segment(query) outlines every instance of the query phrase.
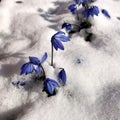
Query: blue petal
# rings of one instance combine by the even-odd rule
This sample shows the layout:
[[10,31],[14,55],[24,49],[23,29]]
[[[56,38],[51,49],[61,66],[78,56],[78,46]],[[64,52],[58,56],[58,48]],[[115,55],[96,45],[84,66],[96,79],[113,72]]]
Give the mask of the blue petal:
[[30,55],[29,59],[32,64],[37,65],[41,62],[40,61],[37,57],[31,57]]
[[55,87],[60,87],[60,85],[58,84],[59,83],[54,80],[49,78],[48,79],[50,84],[51,84]]
[[36,71],[35,69],[36,74],[40,74],[42,70],[41,66],[37,66]]
[[106,17],[111,18],[111,17],[108,12],[107,10],[103,9],[102,8],[102,12]]
[[75,0],[76,4],[80,5],[81,4],[86,4],[90,2],[90,0]]
[[53,39],[57,39],[57,40],[65,42],[70,41],[69,37],[65,36],[65,33],[61,31],[59,32],[57,32],[53,37]]
[[61,36],[57,37],[59,36],[55,36],[55,39],[60,40],[58,41],[66,42],[70,41],[69,37],[62,35]]
[[58,41],[60,40],[55,40],[55,43],[59,49],[64,50],[64,46],[63,46],[62,42]]
[[54,36],[58,36],[58,37],[62,35],[65,35],[65,33],[61,31],[57,32]]
[[72,4],[68,6],[68,9],[73,13],[71,14],[76,14],[77,13],[77,9],[76,4]]
[[58,51],[58,47],[55,41],[53,42],[52,43],[52,44],[56,51],[57,49]]
[[72,25],[68,23],[67,24],[66,22],[62,24],[62,29],[65,28],[67,28],[65,29],[69,31],[72,30]]
[[54,86],[50,83],[49,82],[47,79],[44,83],[44,88],[52,95],[54,92]]
[[99,10],[97,6],[94,6],[93,8],[93,12],[97,17],[99,13]]
[[65,70],[63,68],[59,73],[58,78],[59,76],[59,78],[65,86],[66,83],[66,79],[67,79]]
[[62,50],[64,50],[64,46],[63,45],[59,40],[55,39],[53,41],[52,39],[52,44],[55,49],[58,50],[58,48]]
[[45,62],[48,56],[47,53],[45,53],[40,61],[41,64]]
[[81,13],[88,19],[90,15],[90,13],[88,9],[87,9],[86,9]]
[[34,67],[33,64],[29,63],[25,63],[21,68],[21,72],[20,75],[25,74],[27,75],[28,74],[32,73],[34,71]]

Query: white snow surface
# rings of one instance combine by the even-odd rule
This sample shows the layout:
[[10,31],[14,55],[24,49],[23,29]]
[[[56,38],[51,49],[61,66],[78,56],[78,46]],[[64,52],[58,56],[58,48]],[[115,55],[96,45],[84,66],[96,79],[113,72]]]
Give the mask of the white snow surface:
[[[116,18],[120,16],[120,0],[98,0],[92,4],[99,6],[100,9],[104,8],[108,10],[111,16],[111,19],[106,18],[101,12],[98,17],[94,17],[92,21],[94,24],[90,31],[92,31],[95,35],[92,42],[86,42],[83,37],[82,33],[74,34],[72,37],[70,42],[64,43],[65,48],[64,52],[59,50],[54,52],[54,63],[56,68],[50,67],[51,53],[51,45],[50,41],[53,34],[60,30],[60,26],[64,20],[72,21],[74,18],[71,14],[67,9],[67,5],[71,2],[67,0],[20,0],[24,2],[20,4],[15,3],[18,0],[2,0],[0,4],[0,120],[120,120],[120,20]],[[30,87],[26,89],[22,87],[19,89],[13,86],[10,82],[21,80],[32,81],[32,75],[24,76],[26,75],[21,76],[19,75],[21,66],[28,61],[28,56],[35,56],[41,58],[46,51],[48,54],[48,60],[42,65],[45,69],[47,77],[57,80],[58,67],[64,67],[66,71],[67,75],[67,85],[59,89],[56,95],[48,98],[46,93],[41,91],[43,87],[41,83],[33,83]],[[76,61],[80,59],[81,63],[79,65]]]

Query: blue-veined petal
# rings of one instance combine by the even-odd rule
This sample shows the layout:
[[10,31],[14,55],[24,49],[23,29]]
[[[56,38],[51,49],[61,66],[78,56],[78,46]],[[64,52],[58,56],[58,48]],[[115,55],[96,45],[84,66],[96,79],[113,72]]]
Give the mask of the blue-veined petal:
[[55,35],[55,39],[60,40],[58,41],[66,42],[70,41],[69,37],[65,36],[66,35],[62,35],[58,37],[56,36]]
[[58,36],[58,37],[62,35],[65,35],[65,33],[61,31],[60,31],[55,34],[54,35],[54,36]]
[[37,65],[41,62],[40,61],[37,57],[31,57],[30,55],[29,59],[32,64]]
[[72,25],[68,23],[64,22],[62,25],[62,30],[64,28],[68,31],[72,30]]
[[46,60],[48,56],[47,53],[45,53],[40,61],[41,64],[43,64]]
[[40,74],[42,70],[41,66],[37,66],[35,70],[36,74]]
[[34,71],[34,67],[33,64],[29,63],[25,63],[21,68],[21,72],[20,75],[25,74],[27,75],[28,74],[32,73]]
[[58,47],[55,41],[53,42],[52,43],[52,44],[56,51],[57,49],[58,51]]
[[61,41],[57,40],[55,40],[56,44],[59,49],[64,50],[64,47]]
[[97,6],[93,6],[93,10],[92,8],[93,11],[92,11],[97,17],[99,13],[99,10]]
[[102,8],[102,12],[106,17],[111,18],[111,17],[107,10],[103,9]]
[[47,90],[51,95],[54,93],[54,86],[50,83],[49,82],[47,79],[44,83],[44,87],[46,91]]
[[53,47],[57,50],[58,50],[58,48],[62,50],[64,50],[64,46],[63,46],[62,42],[58,41],[60,40],[54,39],[52,43]]
[[84,2],[84,0],[75,0],[76,4],[80,5],[80,4]]
[[76,4],[72,4],[68,6],[68,9],[73,13],[71,14],[76,14],[77,13],[77,9]]
[[50,79],[49,78],[49,82],[55,87],[59,87],[61,86],[57,83],[59,82],[54,81],[56,80]]
[[62,69],[59,73],[58,78],[59,76],[60,82],[61,80],[64,85],[66,84],[66,80],[67,78],[66,73],[64,69]]

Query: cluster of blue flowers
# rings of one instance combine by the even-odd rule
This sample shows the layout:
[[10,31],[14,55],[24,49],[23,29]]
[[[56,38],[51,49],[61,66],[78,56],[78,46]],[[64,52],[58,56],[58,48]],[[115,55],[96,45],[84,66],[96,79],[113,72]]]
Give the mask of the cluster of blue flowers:
[[[58,79],[57,81],[53,79],[49,78],[46,77],[46,74],[44,69],[42,65],[46,60],[48,57],[47,53],[45,53],[42,57],[41,59],[40,59],[36,57],[30,56],[29,58],[29,62],[26,63],[22,65],[21,70],[20,76],[21,75],[25,74],[25,75],[34,73],[38,76],[43,75],[44,77],[43,91],[46,91],[50,96],[55,94],[56,92],[56,88],[59,88],[60,86],[60,84],[65,85],[66,85],[67,77],[66,73],[64,69],[65,68],[60,68],[60,70],[58,74]],[[93,1],[89,0],[74,0],[74,2],[68,6],[68,8],[74,16],[75,14],[77,15],[77,19],[80,23],[79,25],[67,23],[68,22],[64,22],[61,27],[62,29],[66,29],[67,32],[70,33],[80,32],[81,29],[85,29],[90,28],[92,24],[90,23],[89,18],[90,17],[98,16],[100,12],[99,8],[96,6],[91,5],[89,4]],[[51,37],[51,66],[55,67],[54,66],[54,61],[53,63],[54,55],[54,48],[57,52],[59,50],[57,49],[64,50],[64,47],[63,42],[67,42],[71,40],[70,39],[65,33],[65,32],[60,31],[56,33]],[[27,84],[26,81],[19,81],[15,82],[12,82],[13,85],[19,88],[20,86],[24,86]],[[103,9],[101,11],[107,18],[111,18],[111,17],[107,10]],[[83,18],[80,18],[83,20],[80,20],[79,15],[79,6],[82,6],[82,14]],[[74,27],[78,29],[76,30],[74,30]],[[80,60],[78,60],[78,63],[80,63]],[[59,83],[57,82],[58,80],[59,82]]]
[[[45,76],[43,88],[43,91],[47,91],[45,92],[48,93],[49,96],[51,96],[55,94],[56,87],[58,87],[59,89],[60,85],[57,81],[56,81],[50,78],[46,78],[45,70],[44,69],[42,65],[46,60],[48,56],[46,52],[42,57],[41,59],[40,59],[36,57],[30,56],[29,58],[29,62],[26,63],[22,65],[21,70],[20,76],[21,75],[26,74],[24,75],[30,74],[34,73],[32,72],[36,73],[37,76],[40,76],[42,74]],[[70,41],[69,37],[66,36],[65,33],[60,31],[61,32],[58,32],[52,36],[51,40],[52,48],[53,48],[54,46],[55,50],[61,49],[59,50],[64,50],[64,46],[63,46],[62,42],[65,42]],[[58,81],[61,83],[63,84],[61,85],[65,85],[66,83],[67,78],[65,70],[62,68],[63,69],[59,68],[61,69],[58,74]],[[26,85],[26,81],[19,81],[15,82],[12,82],[13,85],[19,88],[20,86],[24,86]]]
[[[74,15],[76,15],[77,20],[80,24],[79,23],[76,27],[76,24],[72,24],[68,23],[64,22],[66,23],[63,23],[62,28],[66,28],[66,31],[67,29],[69,33],[73,33],[80,32],[81,29],[86,29],[91,27],[92,25],[89,20],[90,17],[94,18],[94,16],[98,16],[100,12],[100,10],[97,6],[89,4],[94,1],[90,0],[74,0],[73,3],[72,3],[68,6],[68,10]],[[101,12],[104,16],[110,19],[111,17],[107,10],[106,9],[102,9]],[[81,10],[81,5],[82,7],[82,12],[79,11],[79,7]],[[82,17],[82,18],[79,17],[83,16]]]
[[[68,8],[71,12],[73,14],[77,14],[79,10],[79,6],[82,5],[83,9],[82,13],[84,16],[84,18],[85,16],[87,20],[90,16],[94,17],[94,15],[98,16],[99,12],[99,8],[96,6],[90,6],[89,3],[93,2],[90,0],[74,0],[74,3],[70,4],[68,7]],[[110,16],[108,12],[106,12],[108,11],[104,9],[103,11],[102,9],[102,12],[105,16],[110,18]]]

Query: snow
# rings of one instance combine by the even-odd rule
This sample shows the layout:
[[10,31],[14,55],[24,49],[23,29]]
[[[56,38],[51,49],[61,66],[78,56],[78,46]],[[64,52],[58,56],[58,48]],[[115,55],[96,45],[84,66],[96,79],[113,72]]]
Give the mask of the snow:
[[[86,42],[83,35],[84,31],[73,35],[70,42],[64,43],[65,49],[64,51],[60,51],[54,52],[54,64],[56,68],[50,67],[51,53],[51,43],[50,45],[51,36],[57,32],[60,28],[60,26],[65,20],[71,21],[75,19],[73,17],[66,8],[70,1],[66,0],[21,0],[24,2],[17,4],[15,0],[3,0],[0,4],[0,120],[119,120],[120,118],[120,61],[120,20],[116,18],[120,16],[120,0],[109,0],[111,1],[103,0],[98,0],[92,4],[98,5],[100,9],[107,9],[111,15],[111,19],[106,18],[103,14],[100,14],[99,17],[95,17],[92,21],[94,25],[90,30],[94,33],[93,40],[90,42]],[[38,82],[34,83],[32,80],[34,79],[32,75],[24,76],[19,76],[21,65],[28,61],[28,56],[35,56],[41,58],[46,51],[48,54],[48,59],[43,65],[46,72],[47,77],[57,80],[57,75],[59,71],[59,67],[64,67],[67,73],[67,85],[62,87],[58,90],[56,95],[52,97],[47,97],[46,93],[42,91],[42,83]],[[10,83],[13,81],[17,81],[20,80],[25,80],[30,82],[26,88],[22,87],[19,89],[15,87]]]

